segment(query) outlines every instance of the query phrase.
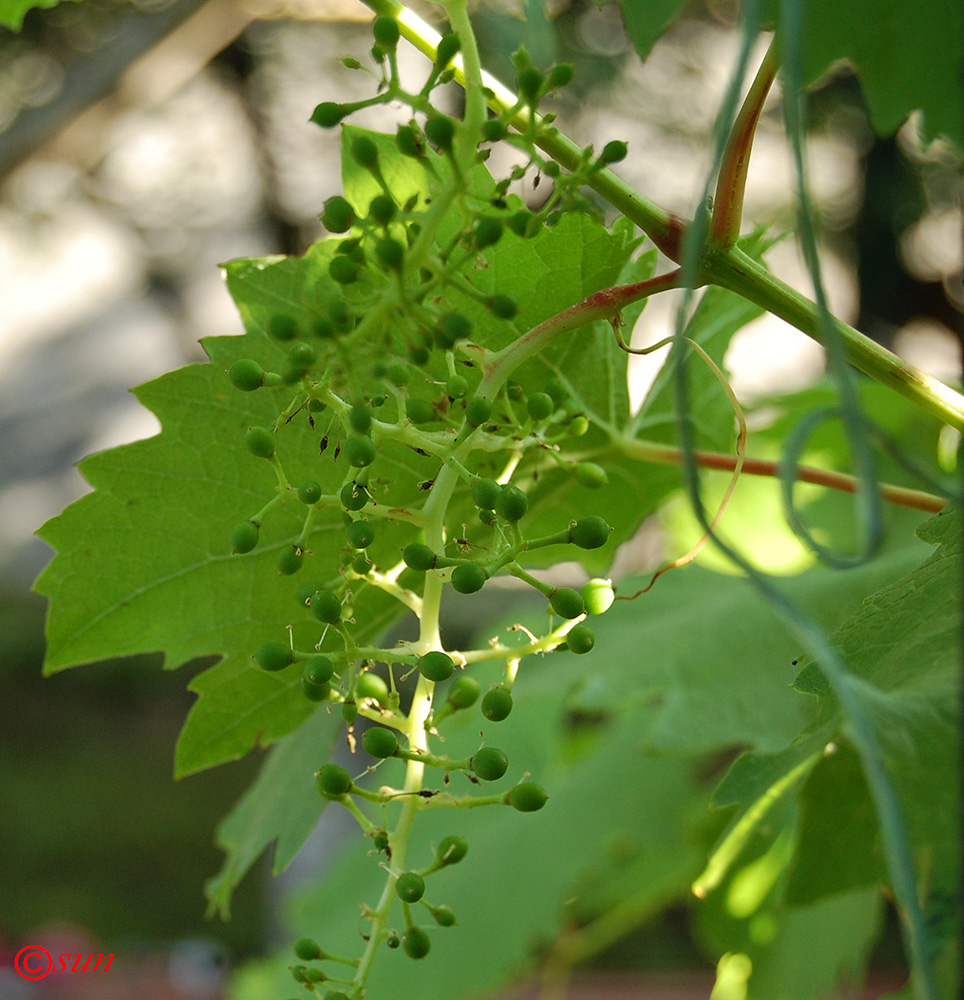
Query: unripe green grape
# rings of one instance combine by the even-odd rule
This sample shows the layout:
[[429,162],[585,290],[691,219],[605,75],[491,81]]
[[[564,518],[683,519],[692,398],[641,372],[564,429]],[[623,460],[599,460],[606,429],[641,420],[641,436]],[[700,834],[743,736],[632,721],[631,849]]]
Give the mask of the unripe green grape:
[[582,655],[589,652],[595,646],[595,636],[593,630],[584,625],[577,625],[568,632],[566,636],[566,644],[571,652]]
[[360,434],[366,434],[370,431],[372,420],[371,411],[367,406],[359,405],[351,408],[348,413],[348,423],[354,431]]
[[468,851],[468,843],[465,838],[457,835],[449,835],[442,839],[436,850],[436,856],[439,862],[444,866],[454,865],[463,860]]
[[490,402],[483,397],[477,396],[469,400],[466,404],[465,414],[467,423],[473,427],[478,427],[485,423],[490,417],[492,410],[492,406]]
[[427,423],[435,419],[435,410],[431,403],[427,400],[415,398],[411,398],[407,400],[405,408],[407,418],[416,424]]
[[532,105],[537,101],[543,82],[543,77],[540,71],[534,67],[528,66],[521,69],[518,73],[517,84],[519,92],[528,105]]
[[428,546],[421,543],[412,543],[404,548],[402,554],[403,560],[410,569],[420,572],[425,572],[434,567],[437,560],[437,554]]
[[[392,930],[388,934],[386,938],[386,946],[391,949],[396,949],[400,947],[401,941],[396,931]],[[345,1000],[350,1000],[346,996]],[[328,998],[324,999],[328,1000]]]
[[320,621],[327,624],[334,624],[340,621],[342,612],[342,604],[337,595],[331,590],[323,589],[316,592],[310,599],[310,606],[313,614]]
[[480,509],[478,512],[478,516],[480,523],[487,527],[492,527],[495,523],[497,519],[494,510]]
[[400,271],[404,262],[405,249],[401,243],[391,237],[387,237],[378,241],[375,248],[375,254],[380,264],[389,270]]
[[396,145],[400,152],[404,155],[414,159],[419,159],[424,155],[424,151],[420,134],[413,126],[407,125],[402,125],[398,127],[396,135]]
[[513,700],[510,692],[503,686],[499,685],[490,689],[482,699],[481,708],[482,713],[489,721],[496,722],[503,721],[511,713],[513,706]]
[[447,906],[442,905],[431,910],[432,915],[438,925],[444,927],[448,927],[455,926],[457,922],[454,912]]
[[580,437],[586,434],[590,426],[588,418],[582,414],[577,414],[570,422],[568,428],[569,435],[575,437]]
[[302,568],[304,556],[302,550],[294,545],[284,547],[279,553],[276,562],[278,572],[283,575],[292,575],[298,572]]
[[328,764],[320,768],[316,776],[316,786],[318,790],[325,798],[336,799],[347,793],[352,786],[352,782],[349,772],[341,766],[333,764]]
[[295,319],[287,314],[279,313],[271,316],[266,323],[266,331],[270,337],[280,342],[288,342],[294,340],[298,333],[298,325]]
[[430,940],[428,934],[422,929],[414,925],[408,927],[402,939],[402,944],[406,953],[410,958],[419,959],[426,957],[430,950]]
[[554,612],[561,617],[568,620],[575,619],[585,613],[585,604],[580,593],[571,588],[557,588],[550,598],[550,604]]
[[[555,161],[548,161],[543,168],[543,173],[550,178],[557,178],[561,172],[561,167],[559,163]],[[551,225],[556,224],[555,213],[551,213],[546,222]]]
[[326,200],[321,217],[321,222],[328,231],[334,233],[343,233],[350,230],[355,220],[355,213],[351,205],[344,197],[335,195]]
[[454,669],[454,663],[449,655],[441,651],[430,651],[419,658],[417,666],[419,671],[426,679],[437,682],[445,680],[452,676]]
[[358,718],[358,708],[356,703],[352,701],[347,701],[342,703],[341,712],[343,720],[348,726],[352,726]]
[[231,533],[230,542],[233,552],[237,554],[244,554],[254,549],[257,545],[259,538],[259,526],[253,522],[247,521],[238,525]]
[[478,698],[480,693],[480,687],[478,681],[474,678],[464,674],[452,682],[447,692],[447,700],[456,709],[464,710],[472,706]]
[[313,939],[307,938],[301,938],[293,944],[293,950],[297,958],[303,961],[311,961],[321,959],[323,955],[322,949]]
[[383,193],[374,197],[370,203],[369,212],[369,219],[382,226],[387,226],[393,219],[397,211],[397,206],[394,199],[391,195]]
[[249,392],[261,388],[265,372],[261,365],[255,360],[246,358],[237,360],[228,368],[228,377],[232,384],[241,391]]
[[516,301],[512,296],[500,293],[490,297],[487,302],[487,307],[496,317],[507,320],[512,319],[518,313],[518,306]]
[[602,546],[607,542],[612,529],[601,516],[592,515],[579,519],[569,527],[569,540],[582,549],[594,549]]
[[450,118],[441,114],[433,114],[426,121],[424,127],[425,135],[432,144],[442,151],[448,151],[452,148],[455,132],[455,122]]
[[312,321],[311,328],[314,335],[323,340],[328,340],[333,338],[336,334],[335,328],[328,318],[319,316]]
[[535,420],[543,420],[548,418],[554,412],[554,404],[552,398],[546,393],[534,393],[527,401],[527,413]]
[[503,223],[498,219],[487,215],[480,220],[473,234],[473,241],[477,249],[483,249],[498,242],[503,232]]
[[370,522],[366,520],[358,520],[353,522],[348,527],[346,533],[349,543],[356,549],[366,549],[373,542],[375,535],[374,528]]
[[312,684],[302,676],[301,683],[302,692],[308,700],[315,702],[321,702],[327,700],[331,694],[331,686],[328,682],[321,684]]
[[320,654],[311,656],[304,662],[303,673],[304,679],[312,684],[319,685],[326,683],[330,680],[334,673],[333,662],[326,656]]
[[338,125],[343,119],[347,115],[348,111],[343,105],[330,101],[319,104],[314,110],[311,116],[310,121],[324,128],[332,128]]
[[451,582],[454,590],[462,594],[471,594],[480,591],[488,578],[486,571],[475,563],[467,563],[456,566],[452,573]]
[[441,69],[445,69],[460,50],[461,44],[460,40],[455,33],[449,32],[442,36],[437,47],[436,65]]
[[313,348],[309,345],[304,343],[299,343],[292,347],[288,354],[288,363],[291,368],[301,373],[307,372],[315,362],[317,355]]
[[614,140],[607,143],[599,155],[598,162],[605,165],[619,162],[625,159],[628,153],[628,146],[625,141]]
[[362,744],[364,748],[370,755],[379,759],[391,758],[398,751],[398,740],[394,733],[389,729],[381,727],[367,729],[362,738]]
[[506,384],[506,393],[508,398],[514,402],[519,402],[525,397],[524,387],[519,383],[510,379]]
[[468,391],[469,385],[468,380],[462,376],[458,375],[453,375],[448,378],[445,385],[446,395],[453,400],[463,398]]
[[522,238],[531,238],[537,234],[541,228],[541,224],[537,216],[527,209],[522,209],[512,215],[508,220],[508,225],[516,235]]
[[345,485],[340,492],[340,499],[343,507],[349,511],[359,511],[366,505],[370,497],[366,489],[354,482],[350,482]]
[[508,765],[507,757],[502,750],[492,747],[482,747],[473,756],[470,761],[470,767],[474,774],[482,780],[493,781],[500,779],[506,772]]
[[399,40],[400,34],[398,25],[394,18],[387,16],[379,16],[374,19],[372,26],[373,37],[377,45],[388,51],[395,49]]
[[351,569],[360,575],[366,575],[371,569],[373,564],[363,552],[354,558],[351,563]]
[[377,168],[378,160],[378,151],[374,142],[366,136],[358,136],[353,141],[351,147],[351,154],[356,163],[365,169],[370,170]]
[[337,332],[349,332],[354,326],[354,318],[349,305],[347,301],[343,299],[335,299],[329,303],[327,310],[328,316]]
[[389,367],[386,372],[387,379],[398,387],[403,387],[408,384],[410,377],[410,373],[408,367],[402,363],[397,363]]
[[371,464],[376,456],[376,446],[369,437],[357,435],[348,439],[344,449],[350,465],[357,468],[364,468]]
[[288,646],[277,642],[271,642],[263,645],[255,652],[254,657],[259,666],[263,669],[271,672],[280,671],[292,663],[292,651]]
[[575,73],[575,69],[573,65],[568,63],[560,63],[552,67],[549,72],[547,79],[547,89],[557,89],[569,85],[573,80]]
[[297,490],[297,494],[300,501],[305,504],[310,506],[316,504],[322,495],[322,490],[321,486],[317,481],[311,480],[307,480],[300,484]]
[[336,255],[329,264],[329,273],[333,280],[343,285],[353,283],[358,280],[360,269],[358,263],[346,255]]
[[435,339],[439,346],[447,350],[452,348],[459,339],[466,339],[471,335],[472,327],[470,320],[461,313],[453,312],[443,317],[438,328],[435,332]]
[[604,485],[608,484],[608,477],[605,469],[597,464],[590,462],[581,462],[576,464],[574,471],[575,479],[582,485],[588,488],[598,488]]
[[251,453],[260,458],[269,459],[275,454],[275,438],[271,431],[263,427],[252,427],[246,432],[245,443]]
[[586,608],[587,613],[596,615],[605,613],[613,604],[615,597],[611,581],[595,578],[585,584],[581,592]]
[[431,355],[429,348],[422,344],[416,344],[410,346],[408,350],[408,358],[410,363],[418,367],[423,367],[429,362]]
[[506,798],[506,803],[521,812],[532,812],[540,810],[546,804],[548,797],[541,786],[533,782],[522,782],[508,792]]
[[500,141],[505,138],[508,133],[508,129],[506,125],[498,119],[490,119],[482,124],[482,136],[484,141],[491,142],[495,142]]
[[472,484],[471,495],[474,505],[483,510],[494,510],[502,491],[501,485],[493,479],[479,478]]
[[373,844],[375,848],[379,853],[387,851],[390,845],[389,834],[384,830],[378,830],[373,835]]
[[525,493],[517,487],[510,484],[504,484],[501,489],[495,505],[496,513],[505,520],[513,523],[517,522],[525,516],[528,508],[528,499]]
[[365,698],[374,700],[380,703],[387,701],[389,694],[389,688],[383,678],[376,674],[367,671],[360,674],[355,681],[355,696],[360,699]]
[[415,872],[405,872],[400,875],[396,881],[395,886],[396,895],[406,903],[416,903],[423,897],[425,889],[424,879]]

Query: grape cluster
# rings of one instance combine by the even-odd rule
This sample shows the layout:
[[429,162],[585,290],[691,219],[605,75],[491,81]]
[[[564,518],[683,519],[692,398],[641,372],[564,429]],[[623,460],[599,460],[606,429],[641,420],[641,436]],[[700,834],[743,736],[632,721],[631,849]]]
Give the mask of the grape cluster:
[[[314,777],[322,798],[348,808],[385,862],[404,921],[399,931],[389,927],[390,906],[369,912],[368,947],[399,948],[413,960],[427,957],[432,939],[416,918],[424,906],[438,928],[457,923],[451,908],[426,901],[426,879],[465,858],[469,845],[456,833],[442,840],[426,867],[404,868],[405,838],[383,825],[389,804],[415,809],[437,796],[458,797],[456,775],[474,804],[506,805],[522,813],[539,811],[549,799],[541,785],[524,778],[489,794],[510,771],[507,754],[484,741],[466,758],[435,754],[431,744],[450,716],[476,709],[485,723],[503,723],[512,715],[515,676],[525,656],[561,650],[584,656],[596,645],[589,619],[606,611],[614,598],[610,581],[594,578],[580,590],[547,584],[522,565],[534,550],[556,548],[561,558],[607,546],[613,528],[591,509],[546,531],[533,515],[533,488],[540,474],[560,468],[584,491],[606,487],[606,470],[573,447],[591,428],[590,418],[562,373],[540,384],[514,382],[511,342],[525,327],[524,313],[513,294],[478,289],[473,276],[505,242],[533,240],[565,211],[582,206],[579,186],[591,172],[625,157],[625,144],[611,143],[567,175],[537,150],[539,134],[550,122],[532,115],[527,133],[509,133],[515,114],[572,80],[572,68],[561,64],[542,74],[521,50],[515,57],[519,104],[481,123],[475,136],[466,135],[467,125],[434,110],[429,95],[450,77],[460,39],[445,34],[427,79],[418,94],[402,89],[395,60],[398,25],[381,16],[374,21],[372,57],[382,76],[379,95],[353,104],[321,103],[311,120],[331,129],[360,107],[401,99],[415,115],[389,139],[355,131],[346,134],[348,154],[379,190],[365,206],[337,194],[326,200],[320,221],[333,236],[319,246],[319,286],[299,307],[253,318],[265,346],[260,360],[244,357],[229,366],[226,377],[237,391],[275,399],[276,419],[247,428],[242,436],[253,459],[269,464],[278,483],[268,501],[229,532],[230,549],[239,557],[273,560],[278,578],[297,578],[287,642],[270,635],[252,654],[257,667],[298,683],[306,699],[340,710],[359,764],[357,777],[340,764],[324,763]],[[478,650],[444,650],[438,632],[438,604],[445,589],[472,596],[495,577],[509,575],[537,590],[546,601],[547,626],[524,646],[494,644]],[[329,1000],[361,996],[357,959],[339,958],[306,937],[295,943],[294,979],[313,990],[325,983]],[[388,649],[370,645],[364,611],[373,594],[387,595],[421,617],[419,639]],[[471,173],[500,140],[520,148],[528,159],[482,198],[472,193]],[[371,791],[363,776],[393,760],[441,776],[440,788],[420,779],[416,798],[387,786]],[[431,196],[401,196],[386,180],[383,161],[391,154],[421,163]],[[530,169],[553,180],[553,192],[538,212],[529,211],[508,189]],[[486,659],[504,662],[503,678],[483,693],[470,667]],[[400,468],[426,470],[415,495],[398,486]],[[348,979],[330,976],[310,963],[341,962],[349,967]],[[484,345],[496,329],[511,345],[496,355]],[[303,421],[320,443],[315,454],[305,454]],[[276,509],[301,526],[284,534]],[[377,803],[378,823],[365,810]]]

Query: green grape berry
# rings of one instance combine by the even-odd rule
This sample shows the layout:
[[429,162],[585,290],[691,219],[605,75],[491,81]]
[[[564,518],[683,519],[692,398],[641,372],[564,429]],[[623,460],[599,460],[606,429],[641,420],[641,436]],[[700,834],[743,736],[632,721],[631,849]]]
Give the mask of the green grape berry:
[[536,102],[543,84],[543,76],[539,70],[530,65],[522,68],[518,73],[517,80],[518,89],[520,94],[530,106]]
[[552,399],[557,408],[565,404],[570,397],[569,391],[563,383],[558,379],[552,379],[546,384],[545,391]]
[[326,656],[320,654],[311,656],[304,662],[303,677],[308,683],[319,685],[327,683],[333,675],[334,669],[332,661]]
[[341,712],[343,720],[348,726],[352,726],[358,718],[358,707],[356,703],[352,701],[346,701],[342,703]]
[[485,423],[491,415],[492,409],[491,403],[483,397],[479,396],[475,396],[467,402],[465,411],[466,421],[471,427],[478,427]]
[[440,114],[433,114],[426,120],[424,128],[425,135],[432,144],[442,151],[451,151],[455,133],[455,122],[447,116]]
[[541,227],[538,217],[526,208],[518,211],[508,218],[508,223],[509,227],[515,234],[521,238],[531,238],[538,232]]
[[571,588],[557,588],[550,598],[550,604],[554,612],[561,617],[568,620],[577,618],[585,613],[585,603],[580,593]]
[[568,632],[566,636],[566,644],[570,651],[577,654],[584,654],[589,652],[595,646],[595,636],[593,630],[584,625],[577,625]]
[[295,545],[290,545],[282,549],[279,553],[276,561],[276,565],[279,573],[286,576],[292,575],[298,572],[302,567],[304,558],[303,551]]
[[442,36],[437,47],[436,65],[441,69],[445,69],[460,50],[461,46],[460,40],[455,33],[449,32]]
[[339,124],[346,116],[349,111],[343,105],[330,101],[319,104],[314,110],[309,120],[324,128],[333,128]]
[[389,16],[377,16],[373,22],[372,31],[376,44],[385,50],[393,50],[397,45],[400,35],[399,27],[395,19]]
[[260,458],[269,459],[275,454],[275,435],[265,427],[250,427],[245,436],[245,443],[251,453]]
[[606,165],[620,162],[625,159],[628,154],[628,146],[626,142],[617,140],[613,140],[606,144],[600,154],[598,160],[600,164]]
[[458,375],[453,375],[448,378],[445,384],[445,391],[447,396],[453,400],[462,398],[467,394],[469,387],[469,382],[465,377]]
[[521,812],[532,812],[540,810],[546,804],[548,797],[542,787],[534,782],[522,782],[509,791],[506,796],[506,803]]
[[549,72],[547,79],[547,89],[553,90],[567,86],[572,82],[575,74],[575,69],[573,65],[568,63],[561,63],[552,67]]
[[449,655],[441,651],[430,651],[419,658],[417,666],[420,673],[427,679],[433,681],[443,681],[451,677],[454,671],[454,663]]
[[447,701],[456,709],[464,710],[472,706],[477,700],[480,694],[480,687],[478,681],[472,677],[464,674],[452,682],[447,693]]
[[237,554],[244,554],[254,549],[257,545],[259,538],[259,526],[250,520],[238,525],[231,533],[230,542],[233,552]]
[[364,468],[371,464],[376,456],[376,447],[373,441],[368,437],[360,435],[355,435],[347,440],[344,449],[350,465],[357,468]]
[[[401,940],[396,931],[392,930],[388,934],[386,938],[386,946],[390,949],[398,949],[401,945]],[[346,996],[345,1000],[350,1000]],[[328,998],[324,999],[328,1000]]]
[[293,944],[293,950],[296,956],[303,961],[311,961],[321,959],[323,955],[322,949],[313,939],[307,938],[301,938]]
[[596,515],[591,515],[580,519],[570,526],[569,533],[570,541],[583,549],[593,549],[601,547],[607,542],[612,529],[603,518]]
[[334,196],[326,200],[321,217],[321,222],[328,231],[334,233],[343,233],[350,230],[355,220],[354,210],[349,202],[343,196]]
[[482,130],[483,140],[489,142],[498,142],[505,138],[508,133],[508,129],[506,125],[498,119],[490,119],[483,123]]
[[404,261],[405,249],[401,243],[389,236],[378,241],[375,248],[375,253],[379,263],[389,270],[398,271],[402,268]]
[[457,835],[449,835],[442,839],[436,850],[436,856],[440,864],[444,866],[457,864],[465,857],[468,851],[468,843],[465,838]]
[[343,507],[348,511],[359,511],[368,503],[370,496],[367,490],[353,481],[344,486],[340,492],[340,499]]
[[260,667],[267,671],[273,672],[282,670],[292,663],[292,651],[288,646],[277,642],[271,642],[263,645],[255,652],[254,658]]
[[555,405],[552,399],[548,394],[544,393],[535,393],[528,398],[526,406],[529,416],[535,420],[544,420],[551,416],[554,410]]
[[574,476],[578,483],[588,488],[596,489],[608,484],[608,477],[605,469],[597,464],[590,462],[581,462],[576,464],[574,471]]
[[313,702],[321,702],[327,700],[331,695],[332,688],[330,683],[314,684],[303,677],[301,679],[301,686],[302,692],[307,699]]
[[418,572],[425,572],[434,567],[437,560],[436,553],[428,546],[421,543],[412,543],[404,548],[402,554],[403,560],[409,568]]
[[508,320],[514,318],[518,311],[518,306],[516,301],[512,296],[505,294],[499,293],[490,297],[487,301],[487,306],[492,313],[498,318]]
[[357,699],[370,699],[382,703],[387,701],[389,694],[388,684],[378,675],[367,671],[360,674],[355,681],[355,694]]
[[510,692],[504,687],[500,685],[490,689],[482,699],[481,710],[486,719],[492,722],[503,721],[511,713],[513,706],[513,700]]
[[410,377],[410,372],[407,366],[401,362],[387,367],[386,376],[391,383],[399,387],[403,387],[408,384]]
[[477,249],[483,249],[498,242],[503,232],[503,223],[498,219],[487,215],[480,220],[473,234],[473,241]]
[[374,539],[375,535],[374,528],[370,522],[366,520],[358,520],[351,523],[346,530],[348,540],[352,547],[359,550],[368,548]]
[[438,925],[442,927],[449,927],[454,926],[457,922],[455,914],[450,907],[442,905],[431,910],[433,917]]
[[301,502],[310,506],[316,504],[322,495],[322,490],[321,486],[317,481],[311,480],[307,480],[299,485],[297,492],[298,497]]
[[411,398],[406,401],[405,409],[407,418],[416,424],[422,424],[427,423],[435,419],[435,411],[433,406],[428,400],[416,398]]
[[371,410],[367,406],[359,405],[351,408],[348,413],[348,423],[354,431],[360,434],[367,434],[370,430],[372,422]]
[[372,756],[380,759],[391,758],[398,750],[398,740],[394,733],[389,729],[381,727],[367,729],[362,738],[363,748]]
[[346,255],[335,255],[329,263],[328,271],[333,280],[341,284],[350,284],[358,280],[360,269],[359,264]]
[[283,313],[271,315],[266,324],[266,331],[270,337],[281,342],[288,342],[294,340],[298,334],[298,326],[294,317]]
[[482,510],[494,510],[502,491],[501,485],[493,479],[479,478],[473,484],[471,488],[471,494],[474,505]]
[[373,170],[377,168],[378,162],[378,151],[374,142],[366,136],[358,136],[353,141],[351,145],[351,155],[357,164],[367,170]]
[[391,195],[383,193],[373,198],[369,207],[369,218],[377,224],[381,226],[387,226],[395,216],[397,210],[397,206],[394,199]]
[[309,602],[312,612],[319,621],[328,624],[334,624],[340,621],[342,610],[341,601],[333,591],[326,589],[322,589],[314,593]]
[[430,940],[428,934],[422,929],[417,926],[413,925],[408,927],[402,939],[402,946],[408,956],[414,959],[421,959],[427,956],[430,950]]
[[568,432],[570,436],[576,437],[580,437],[584,435],[588,432],[590,424],[588,418],[583,414],[578,414],[573,417],[568,426]]
[[373,835],[373,844],[375,848],[379,853],[386,852],[390,846],[390,840],[387,831],[382,829],[383,830],[377,830]]
[[587,613],[595,615],[606,613],[616,599],[611,581],[595,578],[585,584],[581,591],[581,595],[584,601]]
[[488,578],[486,571],[475,563],[465,563],[455,567],[452,574],[451,581],[454,590],[462,594],[471,594],[480,591]]
[[328,764],[320,768],[316,775],[316,786],[319,792],[327,799],[336,799],[347,793],[352,786],[352,782],[349,772],[343,767],[333,764]]
[[470,768],[476,776],[485,781],[494,781],[499,779],[505,774],[508,767],[508,761],[504,752],[498,748],[490,747],[482,747],[473,756],[470,761]]
[[510,484],[504,484],[501,489],[495,508],[497,514],[505,520],[514,523],[522,519],[528,510],[528,498],[522,490]]
[[228,378],[237,389],[247,392],[253,391],[264,386],[266,373],[259,363],[251,359],[246,358],[235,361],[228,370]]
[[397,128],[396,139],[396,145],[399,151],[404,155],[417,160],[423,156],[424,150],[421,137],[416,128],[410,125],[402,125]]
[[423,897],[425,889],[424,879],[416,873],[410,871],[401,874],[396,881],[395,886],[396,895],[403,901],[407,903],[416,903]]

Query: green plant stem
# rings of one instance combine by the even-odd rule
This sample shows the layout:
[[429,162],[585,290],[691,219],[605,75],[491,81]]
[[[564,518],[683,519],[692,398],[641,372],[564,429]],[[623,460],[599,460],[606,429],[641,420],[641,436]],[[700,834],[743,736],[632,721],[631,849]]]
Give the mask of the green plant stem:
[[[699,273],[700,283],[713,283],[731,290],[757,304],[822,343],[817,305],[770,274],[763,265],[754,261],[736,246],[727,248],[711,243],[703,256]],[[842,321],[833,321],[843,343],[845,356],[852,365],[958,429],[964,431],[964,397],[895,356]],[[607,169],[593,173],[586,182],[602,197],[642,229],[665,255],[679,264],[682,256],[682,239],[689,222],[650,201]],[[374,12],[396,18],[403,36],[430,58],[434,58],[439,36],[426,22],[396,0],[363,0]],[[569,171],[577,168],[584,150],[556,128],[541,128],[536,141],[540,148]],[[482,74],[483,83],[489,92],[489,106],[500,113],[518,106],[518,97],[487,73]],[[511,121],[522,132],[530,127],[530,113],[521,107]],[[464,83],[461,60],[455,60],[456,79]]]

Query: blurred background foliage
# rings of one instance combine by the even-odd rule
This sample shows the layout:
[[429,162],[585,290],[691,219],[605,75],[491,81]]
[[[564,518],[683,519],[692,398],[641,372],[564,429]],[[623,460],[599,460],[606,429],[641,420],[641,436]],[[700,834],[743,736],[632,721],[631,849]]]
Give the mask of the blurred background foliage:
[[[86,489],[72,465],[86,453],[153,433],[157,424],[127,394],[128,387],[200,356],[197,338],[241,330],[216,267],[234,256],[301,252],[322,233],[317,217],[323,199],[339,189],[338,137],[307,124],[316,102],[366,96],[371,81],[338,61],[368,49],[367,10],[351,0],[87,0],[29,13],[21,33],[0,32],[0,354],[6,383],[0,399],[0,733],[0,938],[14,944],[45,925],[67,922],[83,926],[112,948],[200,935],[218,940],[237,957],[259,952],[274,933],[272,893],[263,866],[236,897],[231,924],[205,922],[201,885],[220,865],[212,828],[256,771],[253,759],[175,784],[170,779],[173,743],[191,701],[183,675],[166,674],[151,657],[41,679],[43,607],[27,590],[49,554],[31,532]],[[872,136],[856,78],[844,69],[818,89],[810,103],[810,150],[831,304],[842,317],[939,377],[959,379],[961,287],[961,178],[959,164],[940,144],[924,151],[915,143],[913,121],[890,139]],[[583,0],[488,0],[474,14],[485,65],[509,81],[511,51],[524,43],[537,66],[571,60],[578,75],[554,107],[564,128],[582,143],[629,139],[631,154],[620,173],[659,203],[688,215],[708,161],[706,141],[736,48],[731,3],[695,1],[642,65],[626,39],[616,5]],[[727,355],[735,386],[748,401],[808,389],[822,374],[822,351],[812,342],[767,316],[741,331]],[[753,155],[746,220],[790,225],[790,177],[777,96],[769,103]],[[681,912],[673,911],[613,953],[614,961],[699,963]],[[651,569],[693,529],[682,512],[643,532],[616,560],[620,571]],[[639,344],[665,337],[673,308],[670,297],[647,308],[636,334]],[[793,249],[785,243],[771,254],[774,270],[805,289]],[[847,458],[831,436],[813,440],[808,458],[841,467]],[[654,360],[633,362],[633,398],[639,401],[656,368]],[[761,407],[779,440],[779,419],[807,400]],[[375,128],[391,125],[391,110],[375,109],[357,122]],[[846,516],[834,498],[824,502],[828,530]],[[900,437],[914,443],[912,423],[900,422]],[[800,567],[800,552],[789,552],[784,569]],[[460,95],[454,88],[445,97],[456,111]],[[887,477],[907,478],[894,463]]]

